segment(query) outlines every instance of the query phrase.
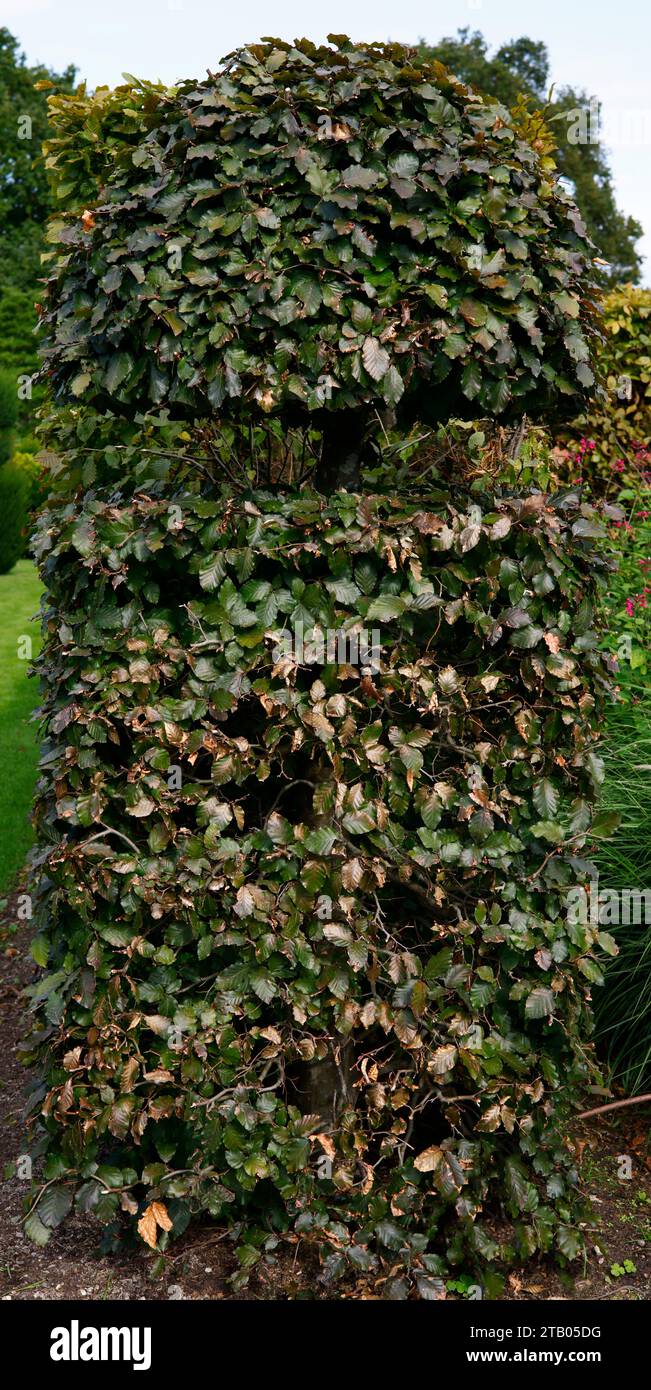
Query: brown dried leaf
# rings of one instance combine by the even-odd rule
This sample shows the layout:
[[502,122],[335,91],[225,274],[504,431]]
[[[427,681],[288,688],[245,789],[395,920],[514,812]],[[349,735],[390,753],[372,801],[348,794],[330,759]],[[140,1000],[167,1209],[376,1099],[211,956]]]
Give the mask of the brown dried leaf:
[[419,1154],[414,1162],[414,1167],[421,1172],[427,1172],[434,1171],[438,1166],[443,1156],[441,1148],[437,1146],[431,1146]]
[[164,1203],[157,1201],[151,1203],[149,1210],[153,1213],[157,1225],[166,1231],[171,1230],[173,1224],[168,1214],[167,1209]]
[[151,1204],[145,1211],[137,1223],[138,1232],[145,1243],[152,1249],[156,1249],[157,1243],[157,1225],[155,1216]]

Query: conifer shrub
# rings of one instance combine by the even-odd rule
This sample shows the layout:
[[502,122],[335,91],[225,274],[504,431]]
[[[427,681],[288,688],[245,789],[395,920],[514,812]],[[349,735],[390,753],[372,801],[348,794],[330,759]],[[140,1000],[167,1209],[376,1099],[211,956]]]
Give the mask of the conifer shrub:
[[0,467],[11,458],[14,448],[14,433],[17,415],[17,405],[16,380],[9,370],[0,370]]
[[[604,569],[596,517],[576,492],[517,491],[499,440],[469,426],[419,433],[423,415],[531,411],[590,386],[594,326],[588,248],[575,213],[504,112],[406,49],[335,42],[330,49],[268,41],[232,56],[218,75],[170,90],[133,87],[96,101],[57,98],[50,161],[62,195],[44,319],[47,369],[56,404],[47,439],[54,492],[35,545],[47,592],[42,672],[45,744],[34,820],[38,834],[35,959],[46,971],[32,992],[34,1027],[25,1053],[42,1071],[32,1099],[36,1145],[46,1162],[27,1214],[27,1232],[43,1244],[74,1204],[106,1224],[110,1245],[125,1231],[160,1251],[199,1214],[226,1224],[237,1245],[240,1282],[285,1239],[321,1249],[324,1277],[346,1276],[386,1296],[441,1296],[446,1269],[461,1267],[494,1293],[500,1267],[538,1251],[578,1255],[577,1173],[566,1121],[591,1072],[589,996],[612,938],[566,912],[566,898],[601,827],[592,806],[603,772],[595,734],[608,688],[593,617]],[[79,131],[95,130],[82,160]]]
[[25,530],[28,516],[29,482],[23,470],[12,461],[0,465],[0,574],[6,574],[11,570],[24,551],[25,541]]
[[12,463],[25,475],[27,487],[27,504],[29,513],[35,513],[45,500],[48,494],[48,475],[37,453],[25,450],[21,450],[14,453]]
[[[35,334],[37,315],[34,303],[35,291],[23,289],[17,286],[6,285],[0,288],[0,375],[8,377],[10,384],[9,388],[16,404],[14,419],[18,447],[23,448],[32,427],[34,410],[39,404],[44,392],[27,388],[28,378],[34,378],[39,367]],[[10,254],[5,247],[4,255]]]

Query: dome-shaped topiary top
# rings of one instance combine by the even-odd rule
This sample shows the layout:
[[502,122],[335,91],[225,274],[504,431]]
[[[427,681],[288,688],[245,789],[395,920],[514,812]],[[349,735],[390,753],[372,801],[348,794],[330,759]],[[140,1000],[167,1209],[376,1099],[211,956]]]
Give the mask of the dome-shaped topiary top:
[[369,408],[408,402],[425,416],[540,412],[560,393],[581,393],[593,383],[588,342],[592,332],[590,245],[576,209],[510,122],[507,110],[469,90],[438,63],[424,63],[400,45],[357,45],[332,36],[333,48],[271,40],[231,54],[220,73],[170,89],[149,89],[134,134],[133,102],[124,146],[111,168],[116,135],[97,204],[63,220],[44,313],[47,365],[55,395],[129,414],[162,405],[174,416],[224,418],[286,409]]

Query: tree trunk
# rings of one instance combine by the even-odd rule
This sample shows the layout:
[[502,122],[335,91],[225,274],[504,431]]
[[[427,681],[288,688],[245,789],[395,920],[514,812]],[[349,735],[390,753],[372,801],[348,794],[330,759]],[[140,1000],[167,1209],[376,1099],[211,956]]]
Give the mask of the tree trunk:
[[361,467],[364,449],[365,417],[364,412],[352,410],[324,411],[323,422],[323,437],[321,458],[315,473],[315,486],[321,492],[327,495],[339,489],[358,491],[361,484]]
[[[327,496],[340,489],[355,492],[360,490],[367,412],[350,409],[324,411],[321,422],[323,434],[321,458],[315,472],[314,481],[317,490]],[[304,1114],[317,1114],[327,1125],[334,1125],[343,1109],[352,1102],[351,1073],[352,1050],[350,1042],[330,1048],[327,1056],[322,1061],[301,1064],[298,1081],[299,1105]]]
[[349,1041],[330,1048],[326,1057],[320,1061],[301,1064],[296,1082],[300,1109],[303,1114],[316,1114],[328,1126],[335,1125],[342,1111],[354,1101],[351,1070],[352,1047]]

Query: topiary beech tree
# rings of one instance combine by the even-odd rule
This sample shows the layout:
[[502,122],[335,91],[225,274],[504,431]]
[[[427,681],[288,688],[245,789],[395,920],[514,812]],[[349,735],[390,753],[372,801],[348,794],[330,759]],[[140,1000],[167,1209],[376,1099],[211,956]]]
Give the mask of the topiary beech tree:
[[[483,101],[441,68],[396,45],[357,45],[333,36],[328,47],[269,40],[236,53],[203,82],[54,99],[50,163],[61,197],[44,311],[46,369],[57,409],[49,437],[55,494],[36,543],[48,592],[42,665],[46,743],[36,812],[41,872],[35,957],[49,971],[34,990],[35,1031],[25,1053],[45,1067],[34,1116],[48,1163],[26,1221],[41,1242],[75,1202],[107,1224],[111,1242],[125,1224],[159,1250],[200,1211],[228,1223],[238,1243],[238,1284],[285,1239],[320,1246],[325,1278],[341,1274],[392,1297],[441,1297],[446,1269],[462,1267],[490,1293],[500,1265],[542,1249],[577,1255],[574,1156],[565,1129],[574,1091],[589,1073],[589,991],[610,938],[563,908],[595,826],[591,803],[602,772],[593,731],[606,686],[593,625],[593,595],[603,567],[593,551],[594,519],[578,495],[518,494],[494,482],[496,444],[458,423],[443,447],[435,422],[478,414],[514,419],[590,389],[594,316],[587,244],[578,215],[499,105]],[[286,434],[307,438],[313,467],[287,481],[279,465]],[[266,435],[272,449],[264,487],[254,467],[233,478],[238,451],[256,458]],[[438,464],[405,434],[413,422],[428,422]],[[399,427],[388,444],[386,411]]]

